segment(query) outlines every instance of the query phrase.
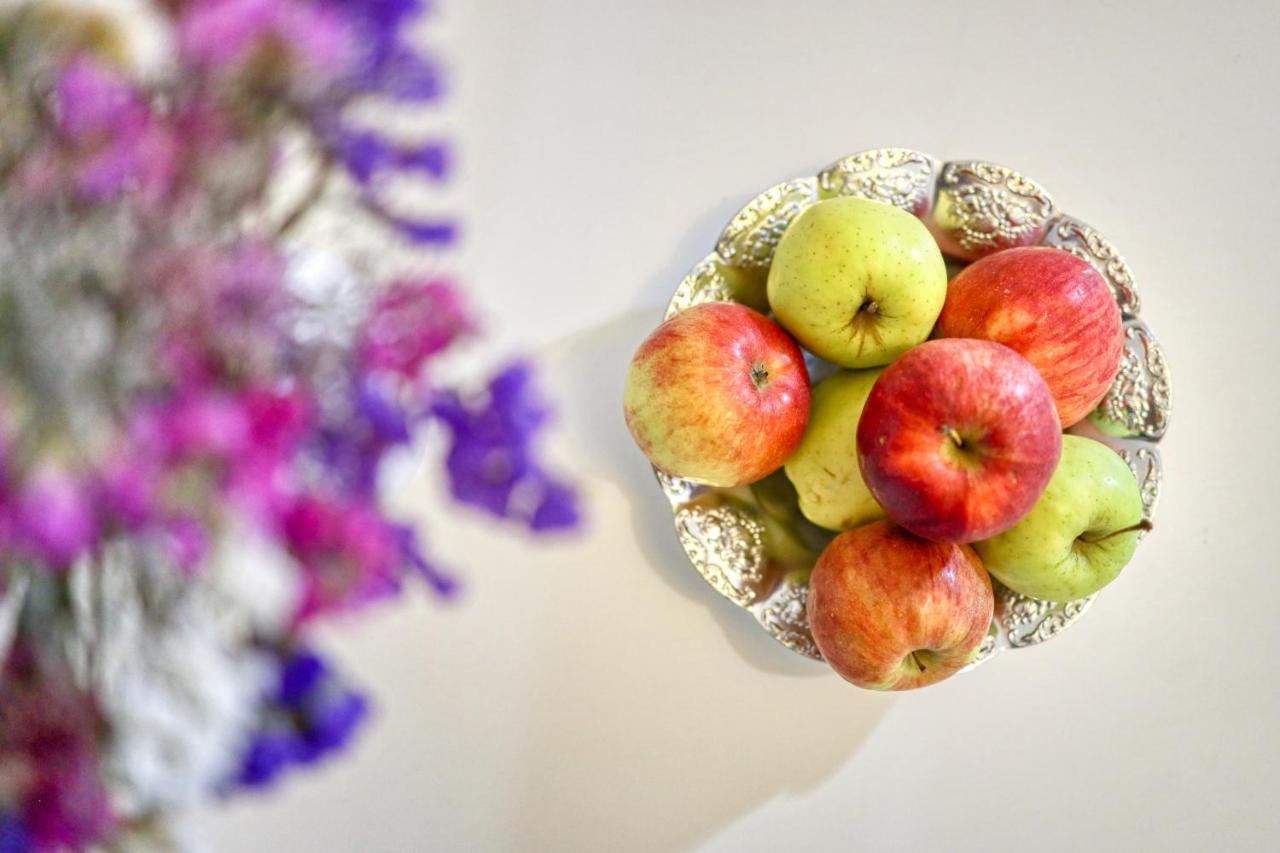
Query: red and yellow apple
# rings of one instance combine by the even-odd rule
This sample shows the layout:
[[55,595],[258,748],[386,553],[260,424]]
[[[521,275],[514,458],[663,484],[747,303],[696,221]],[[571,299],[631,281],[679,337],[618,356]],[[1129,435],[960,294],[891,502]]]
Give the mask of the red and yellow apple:
[[734,303],[706,303],[687,309],[664,322],[638,347],[627,374],[624,395],[624,412],[627,425],[638,446],[654,465],[671,475],[714,486],[735,486],[755,482],[779,468],[799,444],[807,424],[810,396],[808,375],[800,348],[780,327],[758,312]]
[[1053,395],[1061,427],[1066,428],[1086,417],[1106,395],[1119,368],[1124,342],[1121,315],[1112,294],[1101,274],[1085,261],[1065,251],[1048,247],[1028,247],[1005,250],[979,259],[952,278],[936,330],[944,338],[979,338],[1004,344],[1027,358],[1043,376]]
[[931,542],[918,537],[884,519],[840,534],[824,549],[813,570],[809,585],[808,612],[812,634],[821,654],[837,673],[859,687],[886,690],[910,689],[935,683],[963,669],[975,656],[989,629],[995,605],[990,578],[973,549],[967,545]]
[[926,342],[905,354],[884,371],[869,394],[857,429],[857,449],[864,482],[892,520],[921,537],[942,542],[970,542],[989,538],[1013,526],[1030,511],[1055,470],[1061,450],[1061,435],[1050,389],[1030,362],[1004,345],[984,340],[946,339]]

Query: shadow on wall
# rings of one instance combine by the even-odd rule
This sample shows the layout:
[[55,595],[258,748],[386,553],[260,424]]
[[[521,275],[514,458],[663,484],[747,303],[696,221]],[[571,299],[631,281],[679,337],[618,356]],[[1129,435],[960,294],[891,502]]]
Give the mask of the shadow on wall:
[[[597,575],[582,581],[597,586],[599,613],[569,613],[537,654],[539,692],[530,701],[519,798],[510,829],[513,848],[567,851],[658,851],[687,849],[775,796],[809,790],[835,773],[857,750],[894,700],[851,688],[823,666],[790,653],[759,628],[752,617],[715,593],[690,566],[674,534],[671,513],[646,462],[632,444],[622,418],[622,386],[628,360],[638,343],[661,319],[661,300],[675,287],[681,272],[654,286],[654,302],[579,334],[542,354],[546,377],[553,377],[561,414],[559,436],[595,492],[593,529],[582,555]],[[616,539],[632,535],[638,548]],[[685,267],[702,257],[694,249]]]

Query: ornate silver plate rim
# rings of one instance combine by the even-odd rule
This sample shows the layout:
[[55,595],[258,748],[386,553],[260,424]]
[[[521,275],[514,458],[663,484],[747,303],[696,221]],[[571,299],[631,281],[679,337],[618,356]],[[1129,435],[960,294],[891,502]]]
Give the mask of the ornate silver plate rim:
[[[1171,409],[1170,375],[1162,348],[1140,314],[1140,303],[1131,272],[1115,246],[1090,225],[1057,209],[1049,192],[1037,182],[1008,167],[980,160],[940,161],[926,153],[903,147],[865,150],[840,159],[816,175],[777,183],[748,202],[725,227],[713,251],[698,262],[679,284],[666,310],[666,318],[703,301],[740,301],[763,309],[763,282],[777,242],[792,219],[816,200],[844,195],[862,197],[899,207],[919,217],[932,231],[950,264],[963,264],[995,251],[1022,245],[1047,245],[1075,254],[1098,269],[1110,286],[1125,323],[1126,345],[1119,374],[1103,402],[1089,418],[1068,430],[1106,442],[1130,465],[1141,486],[1145,518],[1152,519],[1161,488],[1162,466],[1158,445],[1167,428]],[[821,661],[807,624],[807,572],[825,534],[777,501],[753,488],[712,489],[654,471],[672,510],[677,534],[692,565],[715,590],[745,610],[778,642],[804,656]],[[1060,603],[1029,598],[996,585],[996,611],[986,640],[968,670],[990,659],[1003,649],[1028,648],[1057,636],[1080,619],[1098,596]]]

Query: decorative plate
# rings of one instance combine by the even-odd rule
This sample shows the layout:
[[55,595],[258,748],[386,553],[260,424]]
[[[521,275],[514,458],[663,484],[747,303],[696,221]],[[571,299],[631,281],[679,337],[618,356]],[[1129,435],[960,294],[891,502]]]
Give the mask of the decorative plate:
[[[703,301],[738,301],[766,311],[765,284],[774,249],[787,226],[805,207],[819,200],[842,195],[862,197],[897,206],[920,218],[936,237],[952,273],[978,257],[1013,246],[1044,245],[1071,252],[1094,266],[1108,282],[1125,321],[1126,345],[1121,368],[1110,390],[1094,414],[1068,431],[1103,441],[1117,451],[1133,470],[1141,488],[1145,517],[1150,521],[1159,496],[1162,474],[1158,443],[1168,427],[1171,405],[1169,372],[1162,349],[1139,313],[1140,304],[1131,272],[1116,248],[1092,227],[1058,209],[1049,193],[1037,182],[1009,168],[984,161],[939,161],[928,154],[899,147],[863,151],[839,160],[815,176],[789,180],[765,190],[741,209],[724,229],[713,252],[700,260],[679,284],[667,308],[666,318]],[[810,523],[799,512],[794,490],[781,470],[757,484],[729,489],[704,487],[657,472],[659,483],[672,508],[677,535],[692,565],[714,589],[750,613],[779,642],[801,655],[821,660],[807,622],[807,577],[819,553],[835,534]],[[1079,619],[1098,596],[1062,602],[1033,599],[996,585],[996,612],[986,641],[969,669],[988,660],[1002,649],[1030,647],[1056,636]],[[812,376],[818,380],[833,368],[809,355]]]

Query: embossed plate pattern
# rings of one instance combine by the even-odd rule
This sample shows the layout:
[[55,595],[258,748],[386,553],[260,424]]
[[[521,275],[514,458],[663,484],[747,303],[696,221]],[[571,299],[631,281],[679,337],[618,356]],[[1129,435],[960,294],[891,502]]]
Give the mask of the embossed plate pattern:
[[[899,147],[866,150],[838,160],[815,176],[780,182],[753,199],[727,224],[713,252],[698,262],[677,287],[665,316],[707,301],[740,301],[762,307],[763,281],[782,233],[798,213],[818,200],[842,195],[862,197],[902,208],[923,220],[951,260],[962,264],[1003,248],[1041,244],[1073,253],[1095,267],[1108,282],[1125,321],[1126,347],[1118,377],[1095,413],[1069,430],[1107,443],[1130,465],[1141,487],[1145,518],[1151,519],[1159,496],[1162,474],[1158,442],[1167,430],[1171,408],[1170,376],[1164,354],[1152,331],[1139,316],[1140,303],[1131,271],[1115,247],[1093,227],[1059,210],[1047,190],[1035,181],[1007,167],[982,161],[940,161],[925,153]],[[803,656],[821,660],[807,623],[807,574],[831,534],[801,518],[781,473],[753,486],[734,489],[707,488],[657,472],[659,483],[672,508],[677,534],[690,562],[714,589],[752,614],[777,641]],[[1015,593],[996,584],[996,611],[988,637],[970,669],[1005,649],[1027,648],[1052,638],[1076,622],[1098,597],[1062,602],[1042,601]]]

